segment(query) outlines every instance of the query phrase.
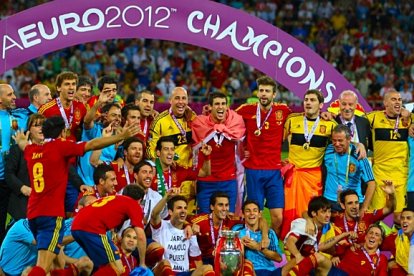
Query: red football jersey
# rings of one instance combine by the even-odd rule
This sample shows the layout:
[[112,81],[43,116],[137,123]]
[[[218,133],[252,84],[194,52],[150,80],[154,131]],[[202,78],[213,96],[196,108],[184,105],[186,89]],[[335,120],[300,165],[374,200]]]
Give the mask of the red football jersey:
[[118,192],[128,185],[128,177],[129,179],[129,184],[134,183],[135,183],[134,174],[133,172],[131,173],[128,172],[128,176],[126,175],[123,167],[119,168],[117,162],[112,162],[111,165],[113,168],[115,172],[117,181],[117,185],[115,187],[115,191]]
[[[357,243],[361,244],[365,242],[365,239],[366,231],[370,225],[380,220],[384,217],[382,208],[381,210],[376,210],[373,212],[365,212],[364,216],[359,220],[357,227],[357,232],[358,236]],[[347,232],[346,228],[344,224],[344,214],[342,213],[332,218],[332,221],[335,225],[337,227],[343,232]],[[352,221],[348,221],[347,223],[348,227],[348,231],[354,231],[356,222],[354,220]]]
[[[85,105],[83,103],[76,101],[72,101],[73,109],[73,117],[72,122],[70,128],[70,136],[65,138],[69,140],[76,141],[76,135],[79,135],[80,138],[80,133],[82,130],[82,123],[85,116],[87,112]],[[54,116],[61,116],[61,113],[55,98],[49,102],[45,104],[40,107],[38,113],[43,114],[47,118]],[[70,120],[71,112],[71,107],[64,109],[67,119]]]
[[130,224],[131,226],[143,228],[143,222],[142,224],[143,216],[141,207],[136,200],[126,196],[116,195],[100,198],[90,205],[81,209],[74,219],[72,226],[72,230],[80,230],[97,234],[104,234],[109,230],[121,226],[126,220],[130,219]]
[[[193,171],[192,167],[189,168],[185,168],[181,166],[177,165],[175,169],[171,168],[171,176],[169,171],[167,171],[163,172],[165,181],[165,185],[168,187],[170,182],[170,177],[171,179],[171,187],[177,188],[181,187],[181,183],[185,181],[192,181],[197,180],[197,178],[199,171],[198,169],[194,170]],[[158,191],[158,174],[155,174],[155,175],[152,182],[151,187],[154,191]],[[167,191],[169,189],[167,188],[166,188]]]
[[150,131],[149,131],[152,121],[154,120],[152,116],[150,116],[146,118],[141,118],[140,123],[141,129],[145,136],[146,137],[141,137],[139,138],[144,138],[144,142],[145,144],[150,135]]
[[262,126],[260,135],[255,135],[255,131],[258,129],[256,121],[257,103],[253,104],[245,104],[239,107],[236,112],[243,117],[246,128],[245,150],[249,151],[250,155],[243,164],[246,168],[253,169],[281,169],[281,149],[283,140],[284,126],[286,120],[291,111],[287,105],[283,104],[273,104],[271,113],[266,121],[267,113],[260,109],[260,117],[261,119],[260,126]]
[[212,138],[207,144],[212,147],[211,158],[211,172],[210,176],[199,178],[200,181],[226,181],[231,180],[236,178],[236,172],[235,149],[235,142],[230,141],[224,138],[220,146]]
[[[244,222],[238,219],[234,219],[226,218],[223,222],[221,227],[213,227],[213,232],[210,224],[210,214],[202,214],[196,216],[191,219],[191,223],[199,225],[200,229],[200,233],[197,236],[197,241],[199,246],[202,253],[203,258],[213,258],[212,253],[216,246],[217,242],[219,238],[219,230],[227,230],[231,229],[234,225],[241,224]],[[214,237],[211,237],[213,233]]]
[[351,250],[347,250],[347,251],[339,263],[338,268],[346,272],[350,275],[367,275],[384,276],[388,275],[387,271],[387,267],[388,261],[386,255],[380,254],[378,258],[377,254],[369,254],[371,260],[374,264],[375,270],[373,268],[369,260],[361,249],[356,249],[355,251]]
[[71,157],[83,156],[86,142],[77,143],[65,140],[57,139],[45,143],[42,145],[31,144],[25,148],[24,155],[29,173],[32,191],[28,203],[28,208],[27,217],[30,219],[42,216],[65,216],[64,201],[68,179],[69,164]]
[[138,262],[136,258],[131,254],[129,257],[125,255],[120,245],[118,245],[118,248],[120,252],[122,264],[124,268],[124,272],[120,275],[123,276],[129,276],[133,269],[134,270],[137,266],[138,268]]

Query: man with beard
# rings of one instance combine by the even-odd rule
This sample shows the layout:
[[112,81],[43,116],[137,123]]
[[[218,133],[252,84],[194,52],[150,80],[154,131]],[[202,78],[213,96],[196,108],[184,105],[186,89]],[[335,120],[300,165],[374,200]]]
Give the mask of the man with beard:
[[58,95],[58,97],[46,103],[39,108],[38,113],[43,114],[47,118],[54,116],[61,116],[65,123],[66,133],[66,139],[73,141],[79,140],[83,120],[87,112],[84,104],[75,100],[75,93],[78,77],[75,73],[68,71],[59,74],[56,78],[56,88]]
[[123,166],[119,166],[119,162],[112,162],[111,164],[116,174],[118,184],[116,187],[116,192],[120,192],[124,187],[134,182],[134,166],[138,164],[142,160],[143,156],[143,149],[144,145],[141,139],[136,137],[131,137],[127,139],[122,143],[123,152],[122,165]]
[[154,107],[155,100],[154,95],[151,91],[147,90],[144,90],[139,92],[136,99],[135,100],[135,105],[139,107],[140,112],[141,116],[140,121],[141,129],[145,138],[144,143],[148,140],[150,133],[149,129],[151,124],[154,119],[155,116]]
[[364,240],[365,240],[361,247],[357,247],[352,250],[348,249],[342,258],[335,257],[331,260],[333,264],[338,267],[341,271],[345,272],[349,275],[364,275],[387,276],[388,274],[387,268],[388,260],[384,254],[381,254],[379,248],[385,237],[385,233],[381,226],[373,224],[368,227]]
[[[163,247],[157,242],[151,239],[151,234],[148,227],[150,218],[153,210],[156,205],[162,198],[160,194],[150,188],[154,176],[152,167],[150,163],[146,161],[141,161],[133,167],[134,177],[136,185],[143,189],[144,193],[143,198],[141,202],[141,206],[143,211],[143,222],[144,228],[146,232],[147,238],[146,264],[150,267],[153,267],[157,262],[161,260],[163,255],[164,251]],[[162,219],[166,219],[168,215],[167,207],[165,206],[160,215]],[[123,225],[118,233],[118,237],[130,224],[129,219]]]
[[[208,115],[200,115],[196,117],[192,123],[193,140],[195,145],[193,149],[194,155],[193,160],[197,160],[198,150],[206,144],[212,148],[211,155],[211,174],[203,177],[199,177],[197,183],[197,199],[198,211],[201,213],[209,213],[210,209],[209,202],[210,197],[214,192],[219,191],[227,193],[230,198],[230,212],[235,213],[238,188],[236,177],[236,150],[244,135],[246,130],[244,122],[241,116],[228,108],[227,96],[220,92],[216,92],[209,95],[209,106],[212,112]],[[197,165],[194,161],[193,166]]]
[[[117,132],[120,128],[121,118],[121,107],[117,104],[111,103],[106,105],[102,108],[103,116],[103,120],[99,122],[92,122],[87,126],[85,123],[85,127],[82,133],[82,141],[88,141],[94,138],[110,136]],[[79,159],[78,172],[85,184],[91,185],[93,183],[93,171],[96,166],[103,162],[111,162],[114,160],[116,153],[116,145],[112,145],[101,150],[88,153]]]
[[[357,192],[350,190],[344,190],[339,196],[341,206],[344,211],[345,212],[333,217],[331,221],[343,232],[354,231],[357,235],[356,240],[348,240],[350,246],[355,243],[360,244],[364,242],[366,231],[368,226],[384,218],[393,211],[395,206],[394,189],[392,182],[388,182],[382,188],[388,196],[387,199],[387,203],[385,207],[381,209],[373,211],[366,211],[363,213],[360,212],[360,205]],[[337,254],[341,254],[341,252],[337,252]]]
[[[341,191],[350,189],[356,191],[360,200],[361,205],[361,213],[364,213],[368,208],[371,202],[375,189],[376,185],[370,164],[367,158],[363,158],[359,159],[355,146],[351,142],[352,137],[350,129],[345,125],[336,125],[332,132],[332,143],[327,146],[324,157],[324,191],[323,195],[331,202],[333,211],[342,211],[338,203],[338,196]],[[368,184],[364,197],[362,191],[362,181]]]
[[263,211],[265,198],[270,212],[272,227],[279,234],[283,218],[284,198],[284,193],[283,182],[280,170],[282,166],[281,159],[281,153],[283,137],[283,128],[286,120],[291,111],[285,104],[279,104],[273,102],[277,94],[277,85],[275,81],[267,76],[263,76],[257,79],[259,103],[246,104],[239,107],[236,112],[243,117],[246,128],[246,135],[243,166],[246,168],[246,177],[247,199],[252,200],[256,200]]
[[376,111],[370,112],[367,116],[371,126],[373,145],[373,173],[377,184],[370,209],[379,209],[384,207],[386,202],[386,194],[381,188],[383,181],[392,180],[395,187],[396,205],[394,212],[394,223],[398,225],[400,221],[399,217],[402,210],[406,205],[408,166],[408,129],[412,122],[411,113],[403,108],[401,96],[399,92],[392,90],[384,94],[384,102],[385,111]]
[[[201,259],[201,252],[197,242],[196,236],[192,236],[187,240],[184,229],[187,216],[187,202],[185,197],[178,195],[180,191],[176,188],[171,188],[157,204],[154,209],[151,216],[151,226],[153,239],[163,245],[165,250],[164,255],[164,261],[159,264],[154,270],[154,275],[171,275],[171,270],[175,273],[181,273],[185,272],[189,275],[197,276],[206,275],[215,275],[211,265],[203,265]],[[160,214],[166,203],[168,207],[168,212],[170,216],[170,220],[162,220]],[[196,267],[194,271],[190,272],[190,259],[194,260]]]

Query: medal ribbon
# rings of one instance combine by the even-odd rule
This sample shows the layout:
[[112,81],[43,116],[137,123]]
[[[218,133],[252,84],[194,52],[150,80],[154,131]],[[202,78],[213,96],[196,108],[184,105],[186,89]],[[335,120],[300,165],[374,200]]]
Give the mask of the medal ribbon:
[[261,123],[261,111],[260,106],[261,105],[257,104],[256,116],[256,120],[257,130],[261,131],[265,123],[268,119],[272,111],[273,106],[273,104],[269,110],[266,114],[266,116],[262,124]]
[[130,181],[130,179],[128,169],[125,163],[123,166],[123,167],[126,180],[128,186],[131,182]]
[[368,253],[366,249],[362,246],[361,248],[366,257],[371,265],[371,266],[375,273],[376,268],[379,266],[380,260],[380,251],[381,250],[377,249],[376,254],[378,256],[378,260],[376,264],[373,261],[371,257]]
[[73,103],[71,103],[70,110],[69,121],[66,115],[66,113],[61,102],[59,96],[58,98],[57,96],[56,101],[57,104],[62,117],[65,123],[65,127],[68,129],[70,129],[73,119]]
[[216,133],[216,134],[213,138],[216,143],[216,145],[221,146],[223,141],[225,137],[224,135],[220,133]]
[[101,197],[99,193],[96,185],[94,185],[95,195],[97,199],[100,199]]
[[171,168],[169,168],[169,173],[168,171],[169,179],[168,185],[166,188],[166,180],[164,176],[163,170],[159,159],[158,157],[155,161],[156,165],[157,179],[157,189],[159,193],[163,196],[164,196],[168,188],[169,189],[170,189],[172,185]]
[[170,115],[172,118],[175,124],[179,130],[181,135],[185,137],[186,137],[186,132],[182,126],[179,122],[175,115],[173,114],[172,109],[171,107],[169,110]]
[[340,182],[339,178],[339,174],[337,157],[337,153],[335,151],[334,154],[334,161],[336,170],[336,174],[338,187],[338,191],[348,189],[347,188],[349,180],[349,167],[350,163],[351,147],[349,146],[347,161],[346,167],[345,184],[345,189],[344,188]]
[[[346,233],[347,232],[349,232],[349,229],[345,214],[344,213],[343,220],[343,221]],[[358,221],[355,221],[355,225],[353,230],[356,234],[357,233],[358,225]],[[352,244],[353,244],[353,241],[350,239],[347,240]]]
[[320,120],[320,116],[319,118],[318,116],[312,127],[310,133],[308,131],[308,125],[306,116],[304,116],[304,136],[307,143],[311,143],[310,142],[315,132]]
[[[122,252],[122,256],[124,259],[127,265],[129,270],[128,271],[128,272],[132,272],[133,267],[131,265],[128,259],[128,256]],[[130,256],[131,260],[133,258],[131,254]],[[133,264],[133,259],[132,262]]]
[[400,115],[398,115],[396,119],[396,121],[394,127],[394,133],[398,133],[398,128],[400,119]]
[[146,137],[148,129],[148,121],[146,117],[145,120],[143,132],[145,136]]
[[[212,244],[215,248],[216,244],[216,240],[217,241],[215,236],[214,231],[213,221],[212,214],[209,215],[210,231],[212,242]],[[218,238],[220,238],[220,234],[222,229],[223,221],[221,221],[220,224],[218,234]]]
[[[393,131],[395,134],[398,133],[398,128],[400,120],[400,115],[398,115],[396,119],[394,120],[396,120],[393,128]],[[386,113],[385,115],[389,123],[392,125],[390,121],[388,120],[390,119]],[[392,117],[391,119],[393,119]]]

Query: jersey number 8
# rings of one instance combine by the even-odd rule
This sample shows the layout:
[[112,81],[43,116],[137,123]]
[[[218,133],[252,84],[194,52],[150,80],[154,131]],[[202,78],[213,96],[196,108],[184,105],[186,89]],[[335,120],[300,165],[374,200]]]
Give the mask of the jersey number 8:
[[39,162],[38,162],[34,164],[33,169],[33,185],[35,192],[40,193],[44,190],[44,186],[43,168],[43,164]]

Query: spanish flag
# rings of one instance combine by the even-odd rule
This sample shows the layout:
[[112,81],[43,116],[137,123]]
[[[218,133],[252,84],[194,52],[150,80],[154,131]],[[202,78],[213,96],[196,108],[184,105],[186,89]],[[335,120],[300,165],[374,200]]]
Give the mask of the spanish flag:
[[[336,115],[338,115],[340,110],[340,104],[339,99],[338,99],[333,102],[332,102],[328,108],[328,111]],[[365,115],[365,111],[361,104],[357,103],[356,109],[354,114],[358,116],[363,116]]]

